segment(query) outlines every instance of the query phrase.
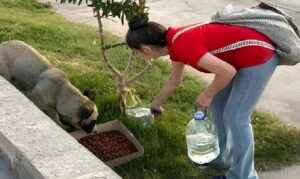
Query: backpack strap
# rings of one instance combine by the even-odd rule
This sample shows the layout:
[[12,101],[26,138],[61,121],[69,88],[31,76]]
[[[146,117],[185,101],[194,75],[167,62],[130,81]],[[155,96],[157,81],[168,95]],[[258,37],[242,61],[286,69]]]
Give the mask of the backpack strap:
[[257,40],[242,40],[244,41],[239,41],[235,43],[229,45],[215,50],[210,51],[211,54],[216,54],[225,52],[237,49],[244,47],[251,46],[258,46],[266,48],[273,50],[275,50],[275,47],[272,45],[263,41]]
[[195,28],[209,23],[210,22],[206,22],[204,23],[196,24],[185,28],[177,32],[176,33],[173,37],[172,40],[172,45],[178,37],[179,36],[183,33],[187,31]]

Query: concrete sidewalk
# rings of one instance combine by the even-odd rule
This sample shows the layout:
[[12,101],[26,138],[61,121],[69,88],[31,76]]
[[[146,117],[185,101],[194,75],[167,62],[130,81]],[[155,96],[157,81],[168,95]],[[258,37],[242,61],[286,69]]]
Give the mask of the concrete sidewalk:
[[[150,7],[150,20],[159,22],[166,26],[177,26],[202,21],[209,21],[212,14],[222,7],[228,4],[232,4],[237,9],[256,6],[259,3],[258,0],[247,1],[239,0],[204,0],[200,2],[197,0],[172,0],[172,6],[169,0],[147,0],[147,6]],[[282,66],[278,67],[272,79],[259,102],[258,107],[267,112],[276,114],[284,121],[288,124],[295,127],[300,128],[299,116],[300,102],[300,75],[297,75],[297,71],[300,72],[300,66],[299,64],[295,66]],[[96,27],[98,26],[96,20],[93,16],[92,9],[88,7],[83,2],[81,6],[66,4],[61,5],[54,0],[38,0],[41,2],[50,2],[54,10],[59,14],[71,21],[85,24]],[[288,167],[279,171],[260,173],[260,178],[265,179],[295,179],[300,178],[300,164],[290,167]],[[268,0],[264,1],[283,7],[286,12],[295,18],[296,24],[300,25],[300,12],[296,10],[300,9],[300,4],[299,0],[290,0],[289,2],[285,2],[282,0]],[[103,20],[104,30],[111,32],[112,34],[124,37],[128,27],[126,23],[123,27],[118,19]],[[197,73],[190,68],[188,70],[209,82],[212,80],[213,76],[205,74]]]

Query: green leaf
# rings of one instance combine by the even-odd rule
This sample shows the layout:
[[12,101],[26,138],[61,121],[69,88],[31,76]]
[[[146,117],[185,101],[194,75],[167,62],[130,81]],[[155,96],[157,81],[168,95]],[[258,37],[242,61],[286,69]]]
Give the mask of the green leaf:
[[125,16],[124,12],[121,12],[121,15],[122,13],[120,20],[121,18],[121,22],[123,26],[124,24],[124,14]]
[[[134,16],[147,14],[147,12],[149,8],[147,7],[140,6],[136,1],[137,0],[125,0],[121,1],[107,0],[86,0],[87,6],[92,7],[94,12],[101,12],[101,17],[108,17],[112,16],[113,17],[118,17],[121,21],[123,25],[124,23],[125,16],[127,20],[131,19]],[[60,0],[62,4],[63,3],[67,3],[66,2],[75,4],[77,1],[79,6],[81,4],[83,0]]]

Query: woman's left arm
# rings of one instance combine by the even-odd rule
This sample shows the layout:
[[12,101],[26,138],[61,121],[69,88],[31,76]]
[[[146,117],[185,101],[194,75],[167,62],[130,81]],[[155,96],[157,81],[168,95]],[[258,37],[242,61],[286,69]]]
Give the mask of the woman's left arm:
[[225,87],[233,78],[237,72],[237,71],[232,65],[228,63],[209,53],[204,54],[196,65],[211,72],[215,74],[215,77],[212,83],[198,96],[197,103],[198,107],[204,108],[210,106],[211,102],[215,95]]

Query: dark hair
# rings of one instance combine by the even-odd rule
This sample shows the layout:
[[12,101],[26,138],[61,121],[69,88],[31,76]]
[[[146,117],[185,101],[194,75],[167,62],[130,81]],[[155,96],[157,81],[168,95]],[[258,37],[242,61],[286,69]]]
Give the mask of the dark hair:
[[131,19],[128,24],[129,26],[129,30],[127,31],[126,38],[126,42],[129,47],[135,49],[140,49],[140,48],[142,44],[153,45],[160,47],[165,47],[167,43],[166,42],[166,37],[167,29],[163,26],[160,24],[153,22],[148,22],[148,19],[149,20],[147,16],[136,16]]

